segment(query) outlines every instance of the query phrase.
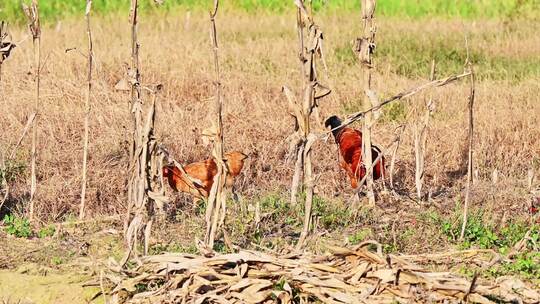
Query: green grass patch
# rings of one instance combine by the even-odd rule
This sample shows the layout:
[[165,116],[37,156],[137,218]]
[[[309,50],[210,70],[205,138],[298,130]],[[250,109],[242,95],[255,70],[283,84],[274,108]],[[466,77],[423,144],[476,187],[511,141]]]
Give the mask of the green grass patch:
[[19,176],[23,174],[26,168],[26,164],[22,161],[18,161],[8,160],[1,166],[0,167],[0,186],[1,188],[4,183],[13,182]]
[[54,235],[56,228],[52,225],[48,225],[41,228],[35,234],[32,228],[28,219],[22,216],[18,216],[14,214],[6,214],[3,220],[4,228],[6,233],[20,238],[28,238],[32,236],[32,235],[36,235],[40,238],[50,237]]
[[[463,42],[456,37],[442,37],[430,39],[419,39],[414,36],[405,35],[384,41],[378,45],[376,56],[389,65],[392,71],[400,75],[410,78],[428,78],[431,62],[434,58],[436,62],[437,74],[441,76],[462,73],[467,55]],[[475,66],[475,70],[478,79],[507,80],[516,82],[533,77],[540,77],[540,61],[537,57],[513,58],[491,55],[481,51],[471,50],[470,59]]]
[[149,249],[149,254],[152,255],[156,255],[167,252],[172,253],[181,253],[198,254],[198,250],[195,245],[196,244],[184,245],[179,243],[173,242],[172,242],[168,244],[163,244],[159,243],[151,246]]
[[518,255],[516,259],[512,262],[508,263],[508,262],[504,263],[502,269],[508,273],[517,273],[527,278],[532,279],[536,279],[540,278],[540,252],[525,252]]
[[55,256],[51,258],[51,263],[57,266],[63,264],[64,262],[63,258],[61,257]]
[[42,238],[49,237],[53,236],[56,230],[54,226],[53,225],[49,225],[44,227],[43,227],[39,230],[37,234],[39,238]]
[[461,249],[477,248],[484,249],[494,249],[504,256],[508,255],[517,242],[522,241],[526,233],[530,230],[525,248],[511,259],[505,259],[486,270],[481,270],[468,266],[463,266],[457,270],[462,274],[472,278],[475,272],[480,271],[482,275],[490,277],[499,277],[505,275],[517,275],[523,278],[535,280],[540,279],[540,253],[534,250],[540,241],[540,224],[532,225],[524,220],[512,222],[500,227],[491,222],[489,216],[481,210],[473,210],[469,215],[463,240],[459,239],[462,225],[462,211],[458,205],[455,210],[449,214],[444,214],[432,209],[418,215],[418,220],[440,232],[443,237],[445,236],[450,243],[456,245]]
[[[299,193],[297,204],[291,205],[288,197],[282,193],[278,192],[275,192],[264,195],[257,200],[260,207],[260,221],[257,225],[253,225],[255,210],[251,210],[241,216],[229,221],[230,230],[241,235],[244,240],[247,244],[255,244],[269,248],[275,248],[283,244],[297,239],[303,226],[305,210],[304,209],[305,193]],[[341,231],[352,223],[354,217],[346,205],[339,201],[326,200],[316,195],[313,199],[312,214],[314,218],[313,225],[316,225],[318,230],[324,229],[330,231]],[[251,208],[256,208],[257,201],[250,203]]]
[[303,212],[302,208],[301,208],[303,204],[299,203],[295,206],[291,206],[289,201],[281,195],[277,193],[273,193],[263,197],[260,201],[261,212],[264,214],[271,214],[267,217],[273,221],[282,222],[289,226],[302,226],[302,216],[301,212]]
[[373,237],[373,233],[371,229],[369,228],[364,228],[357,231],[353,234],[349,236],[348,237],[348,242],[352,245],[356,245],[368,239],[369,238]]
[[[473,18],[493,18],[518,16],[522,17],[538,17],[540,5],[536,0],[467,1],[427,0],[408,1],[394,0],[380,0],[377,4],[377,15],[404,17],[422,17],[431,16]],[[222,3],[222,8],[226,10],[240,10],[253,13],[263,11],[275,13],[291,12],[295,10],[292,1],[276,0],[231,0]],[[56,20],[71,16],[82,16],[85,8],[85,1],[79,0],[41,0],[40,5],[41,16],[45,20]],[[208,10],[212,4],[212,1],[193,0],[165,0],[163,5],[159,7],[155,5],[153,0],[139,1],[141,10],[147,12],[151,12],[156,10],[169,11],[176,8]],[[313,11],[359,11],[360,1],[340,0],[313,0]],[[127,12],[131,1],[119,0],[93,0],[93,10],[100,14],[123,11]],[[0,19],[20,22],[24,20],[20,7],[20,1],[11,0],[0,2]]]
[[[333,229],[342,228],[348,226],[351,222],[353,217],[350,211],[345,204],[339,202],[329,201],[325,200],[318,196],[314,196],[313,201],[313,207],[312,214],[319,218],[319,225],[326,229]],[[302,211],[302,217],[305,212]]]
[[462,224],[462,212],[459,207],[452,214],[445,216],[435,213],[430,213],[427,217],[431,223],[438,225],[445,236],[452,242],[458,244],[461,248],[466,249],[474,247],[484,249],[493,249],[505,254],[519,241],[522,240],[529,229],[531,230],[530,237],[530,244],[538,242],[540,235],[540,226],[536,225],[531,227],[527,222],[519,221],[509,223],[504,226],[500,227],[486,219],[489,217],[481,210],[474,211],[470,212],[465,229],[464,238],[460,240]]

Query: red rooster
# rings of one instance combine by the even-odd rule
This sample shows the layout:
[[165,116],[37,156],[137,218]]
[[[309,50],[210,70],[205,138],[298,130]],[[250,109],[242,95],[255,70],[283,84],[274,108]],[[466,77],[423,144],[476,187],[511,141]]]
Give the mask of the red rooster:
[[[363,163],[362,158],[362,133],[358,130],[343,126],[341,126],[342,122],[340,118],[336,116],[332,116],[325,121],[325,127],[330,127],[336,142],[339,148],[341,157],[340,165],[347,173],[351,181],[352,188],[357,188],[359,180],[362,180],[366,174],[366,168]],[[373,179],[375,180],[380,178],[384,173],[385,167],[384,165],[385,161],[382,155],[375,165],[373,171]],[[377,159],[382,150],[372,144],[372,158],[374,162]]]

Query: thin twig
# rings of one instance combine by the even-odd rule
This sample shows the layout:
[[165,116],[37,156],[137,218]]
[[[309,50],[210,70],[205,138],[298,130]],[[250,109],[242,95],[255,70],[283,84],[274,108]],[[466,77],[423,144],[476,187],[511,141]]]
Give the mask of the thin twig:
[[36,113],[33,113],[28,117],[27,122],[19,139],[17,143],[13,148],[11,153],[8,158],[8,160],[10,160],[14,159],[16,153],[18,148],[21,144],[28,131],[32,125],[36,117]]
[[342,127],[347,126],[365,117],[365,114],[377,111],[386,105],[392,102],[410,97],[419,93],[427,89],[437,87],[441,87],[449,84],[455,81],[460,79],[471,75],[471,71],[468,71],[461,74],[449,76],[449,77],[439,79],[425,83],[417,87],[412,88],[397,94],[381,102],[377,105],[363,111],[359,111],[355,113],[351,114],[343,121],[341,125],[333,129],[324,132],[321,137],[325,136],[330,133],[334,130]]
[[405,129],[405,125],[400,125],[402,126],[397,127],[395,131],[396,135],[395,146],[392,152],[391,162],[390,163],[390,167],[389,180],[392,191],[394,191],[394,181],[393,176],[394,178],[394,172],[395,164],[397,156],[397,152],[399,148],[401,142],[401,138],[403,133]]
[[[3,162],[2,166],[5,166],[6,163],[14,159],[16,153],[18,148],[22,142],[31,126],[36,116],[33,112],[28,118],[27,122],[19,139],[15,146],[13,148],[10,154],[7,159],[4,159]],[[7,181],[3,181],[5,182],[4,196],[0,201],[0,210],[9,197],[9,185]]]
[[463,218],[462,222],[462,226],[460,236],[461,241],[464,237],[465,232],[467,224],[468,210],[470,200],[470,195],[473,178],[473,147],[474,125],[474,116],[473,118],[474,111],[475,89],[475,77],[473,65],[470,60],[469,55],[469,51],[468,40],[466,39],[466,44],[467,54],[466,65],[470,73],[470,90],[468,98],[468,164],[467,181],[465,197]]
[[[419,115],[418,121],[416,122],[415,129],[415,161],[416,165],[415,176],[415,181],[417,193],[418,200],[422,201],[422,191],[424,179],[425,167],[425,153],[427,142],[427,130],[429,122],[430,117],[432,113],[433,106],[433,98],[431,95],[426,105],[425,113],[423,117]],[[432,60],[431,68],[430,73],[430,80],[433,81],[435,77],[435,60]]]
[[108,303],[104,286],[104,282],[103,280],[104,276],[104,272],[102,269],[100,272],[100,280],[99,284],[101,291],[101,293],[103,297],[103,302],[106,304]]
[[88,66],[87,79],[87,88],[85,102],[84,134],[83,139],[83,150],[82,173],[81,198],[79,213],[79,219],[83,219],[85,214],[86,186],[87,188],[87,170],[88,148],[89,126],[90,102],[92,87],[92,78],[93,56],[93,46],[90,19],[90,15],[92,3],[92,0],[87,0],[85,15],[87,28],[88,45],[87,68]]

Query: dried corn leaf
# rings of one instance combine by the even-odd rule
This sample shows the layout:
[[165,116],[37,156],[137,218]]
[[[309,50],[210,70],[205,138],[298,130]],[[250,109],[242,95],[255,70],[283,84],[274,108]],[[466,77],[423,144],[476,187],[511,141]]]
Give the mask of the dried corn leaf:
[[337,268],[322,264],[309,264],[308,267],[314,268],[314,269],[323,271],[333,273],[338,273],[342,272],[338,269]]
[[271,281],[267,280],[258,280],[258,282],[254,283],[250,286],[245,289],[242,293],[247,294],[254,294],[259,292],[264,289],[273,285],[273,284]]
[[131,90],[131,86],[128,81],[124,78],[121,78],[116,84],[114,88],[118,91],[129,91]]
[[[496,298],[501,300],[525,303],[538,303],[538,291],[515,279],[506,276],[495,282],[476,283],[473,287],[469,280],[449,272],[431,272],[413,263],[420,259],[416,256],[389,257],[388,263],[383,253],[376,253],[357,248],[353,250],[337,247],[329,249],[334,254],[321,256],[304,255],[276,256],[250,251],[208,257],[183,254],[167,254],[142,258],[143,265],[133,271],[122,270],[112,264],[109,273],[104,277],[116,286],[111,291],[113,299],[117,299],[117,303],[248,303],[290,303],[293,298],[306,302],[318,301],[328,303],[419,303],[434,302],[461,303],[465,297],[468,302],[481,303],[491,303],[490,299]],[[159,281],[163,283],[160,288],[137,294],[135,286],[139,284],[145,285],[154,284]],[[275,290],[278,285],[282,286],[281,290]]]
[[218,134],[217,129],[217,128],[213,122],[212,126],[209,127],[203,130],[201,136],[204,144],[207,145],[211,144],[216,138]]
[[233,292],[229,294],[236,298],[246,302],[249,303],[260,303],[267,299],[271,294],[271,291],[261,291],[263,292],[258,292],[253,294]]

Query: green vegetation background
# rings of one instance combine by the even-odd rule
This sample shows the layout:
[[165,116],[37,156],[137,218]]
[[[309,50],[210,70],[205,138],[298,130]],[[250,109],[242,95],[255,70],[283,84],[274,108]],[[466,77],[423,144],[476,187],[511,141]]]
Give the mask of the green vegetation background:
[[[537,18],[540,14],[540,0],[379,0],[377,12],[385,16],[414,17],[436,16],[443,17],[486,18],[492,18],[507,17],[517,15]],[[40,8],[43,20],[55,20],[71,16],[83,14],[86,0],[39,0]],[[293,6],[293,0],[226,0],[221,3],[223,9],[234,10],[242,10],[248,12],[282,12]],[[19,22],[23,21],[21,9],[21,0],[1,0],[0,5],[0,20],[5,20],[13,22]],[[360,0],[313,0],[315,10],[323,8],[330,11],[353,10],[358,9]],[[207,9],[211,6],[212,0],[166,0],[159,10],[171,10],[180,8],[187,9]],[[100,14],[129,10],[129,0],[93,0],[94,11]],[[140,5],[143,10],[150,11],[154,10],[158,7],[153,0],[140,0]],[[28,3],[32,0],[24,0]]]

